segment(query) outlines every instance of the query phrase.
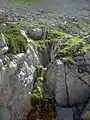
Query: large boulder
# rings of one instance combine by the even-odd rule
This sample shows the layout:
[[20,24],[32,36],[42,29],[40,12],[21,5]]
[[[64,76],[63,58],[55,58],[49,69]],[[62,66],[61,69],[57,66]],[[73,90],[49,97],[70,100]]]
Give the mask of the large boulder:
[[29,29],[27,30],[27,34],[31,39],[38,40],[45,39],[47,35],[47,34],[46,30],[44,30],[40,28],[32,28],[34,29]]
[[[29,44],[29,46],[26,54],[22,53],[15,55],[13,61],[9,61],[11,62],[7,65],[3,66],[1,70],[0,71],[0,120],[26,120],[27,115],[31,108],[31,94],[33,86],[35,75],[35,69],[34,65],[38,65],[39,64],[39,60],[37,54],[36,49],[34,45],[35,44]],[[29,49],[30,47],[30,51]]]
[[28,36],[33,39],[38,40],[40,40],[42,38],[43,30],[38,28],[33,28],[35,29],[31,29],[27,31]]
[[90,69],[89,71],[87,64],[85,68],[84,63],[82,57],[81,58],[77,58],[77,60],[76,64],[68,64],[68,65],[65,63],[59,60],[59,59],[54,61],[48,66],[45,76],[47,88],[48,88],[50,92],[51,90],[50,95],[52,92],[54,96],[55,94],[55,99],[58,105],[64,107],[70,106],[70,107],[76,104],[78,104],[83,103],[83,102],[88,100],[90,97]]

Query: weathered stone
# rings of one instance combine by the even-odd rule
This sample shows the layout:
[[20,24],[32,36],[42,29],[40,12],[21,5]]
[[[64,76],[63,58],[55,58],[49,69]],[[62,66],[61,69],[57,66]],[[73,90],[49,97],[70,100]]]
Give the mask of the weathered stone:
[[0,30],[2,31],[6,30],[7,26],[6,24],[0,24]]
[[73,120],[73,113],[71,108],[62,108],[58,107],[56,108],[57,112],[57,116],[55,120]]
[[39,57],[36,55],[35,46],[31,44],[31,46],[29,46],[30,50],[28,50],[26,54],[22,53],[14,56],[14,59],[7,65],[4,66],[6,67],[2,67],[1,71],[0,69],[0,120],[26,120],[29,110],[30,112],[31,106],[31,101],[30,103],[31,98],[31,94],[33,86],[35,75],[35,69],[34,65],[38,65],[39,61],[40,60],[36,58]]
[[27,31],[27,35],[31,38],[35,40],[39,40],[42,39],[43,34],[43,30],[39,28],[33,28],[35,29],[31,29]]
[[1,32],[0,37],[0,47],[5,47],[6,45],[5,39],[3,34]]
[[0,61],[0,70],[3,66],[3,62],[1,58]]
[[4,47],[6,44],[3,40],[0,40],[0,47]]
[[56,60],[54,63],[49,66],[46,72],[45,79],[46,77],[46,83],[51,92],[55,94],[55,96],[56,102],[61,106],[66,106],[67,104],[67,95],[66,91],[65,78],[64,70],[64,66],[60,60]]
[[6,47],[0,48],[0,55],[2,55],[6,53],[7,53],[8,49],[9,49],[8,46],[4,46]]
[[[86,67],[82,65],[85,63],[83,63],[83,59],[81,57],[80,62],[83,64],[80,64],[81,66],[76,65],[72,64],[74,65],[64,65],[64,63],[63,63],[59,60],[54,61],[53,64],[51,64],[48,68],[46,72],[46,83],[49,89],[54,93],[56,102],[61,106],[71,106],[75,104],[83,103],[83,102],[88,100],[90,97],[90,84],[89,77],[90,79],[89,69]],[[77,60],[76,64],[78,62]]]

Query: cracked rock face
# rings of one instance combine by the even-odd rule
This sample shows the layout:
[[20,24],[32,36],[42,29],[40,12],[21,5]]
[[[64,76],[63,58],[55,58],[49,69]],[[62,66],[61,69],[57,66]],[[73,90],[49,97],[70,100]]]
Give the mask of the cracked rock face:
[[14,60],[10,62],[9,66],[3,66],[1,70],[0,71],[0,120],[25,120],[29,111],[30,111],[31,107],[30,98],[31,100],[31,93],[33,86],[34,79],[35,75],[35,69],[34,65],[39,64],[39,60],[37,54],[35,46],[32,44],[30,44],[27,51],[27,54],[22,53],[17,55],[16,55]]
[[[50,92],[51,91],[49,94],[50,95],[55,95],[55,99],[58,105],[63,107],[66,106],[73,106],[75,104],[83,103],[83,102],[88,100],[90,97],[90,70],[88,69],[89,65],[89,63],[86,63],[86,65],[84,65],[85,62],[83,57],[82,56],[80,57],[79,55],[79,58],[77,58],[76,64],[66,64],[59,60],[59,59],[53,62],[48,66],[45,76],[47,88],[48,88]],[[90,59],[89,56],[85,58],[87,59],[88,60]],[[81,64],[78,64],[78,62],[81,62]]]

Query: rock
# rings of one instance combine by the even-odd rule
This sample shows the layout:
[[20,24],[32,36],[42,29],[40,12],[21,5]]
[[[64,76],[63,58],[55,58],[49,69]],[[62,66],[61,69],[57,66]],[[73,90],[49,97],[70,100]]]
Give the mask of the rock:
[[2,59],[3,59],[3,64],[9,64],[10,62],[10,58],[6,55],[4,55]]
[[74,17],[71,18],[73,22],[77,22],[77,19]]
[[0,24],[0,30],[2,31],[6,30],[7,26],[6,24]]
[[5,41],[4,41],[0,39],[0,47],[5,47],[6,45]]
[[45,13],[44,9],[41,9],[37,12],[44,13]]
[[88,35],[87,38],[88,41],[90,41],[90,35]]
[[[0,120],[26,120],[29,110],[30,112],[31,106],[31,101],[30,103],[31,98],[31,94],[33,86],[35,75],[35,69],[34,65],[38,65],[39,62],[36,57],[37,57],[35,53],[35,46],[31,44],[31,46],[29,47],[34,48],[29,50],[33,50],[28,54],[28,53],[26,54],[22,53],[14,56],[14,59],[11,61],[10,62],[8,66],[6,64],[0,71]],[[31,60],[32,58],[32,62]],[[35,61],[36,60],[38,61]]]
[[73,113],[71,108],[60,108],[58,107],[56,108],[57,112],[57,116],[55,120],[73,120]]
[[39,64],[40,64],[40,63],[38,55],[38,51],[36,45],[31,42],[28,44],[27,54],[26,55],[28,56],[27,60],[29,64],[33,63],[33,65],[37,66],[35,65]]
[[[48,88],[51,92],[52,93],[55,95],[55,99],[58,105],[62,107],[67,106],[73,106],[74,104],[78,104],[83,103],[83,102],[88,100],[90,97],[90,87],[89,89],[90,83],[89,79],[90,77],[90,71],[87,70],[90,70],[86,67],[85,69],[86,64],[84,67],[83,59],[81,57],[80,62],[83,63],[79,65],[81,66],[77,66],[73,64],[74,65],[70,64],[69,63],[69,67],[66,65],[65,67],[64,63],[63,63],[59,60],[57,60],[50,64],[48,68],[47,69],[45,76],[46,80],[46,84]],[[85,73],[87,74],[84,74]]]
[[27,31],[27,35],[31,38],[35,40],[39,40],[42,39],[43,35],[43,30],[39,28],[33,28],[35,29],[31,29]]
[[[0,106],[3,106],[0,109],[1,113],[0,114],[2,114],[2,120],[6,119],[5,118],[4,113],[5,110],[6,112],[6,116],[8,114],[8,120],[10,120],[11,117],[12,119],[13,120],[17,120],[15,119],[19,120],[26,119],[26,115],[27,115],[31,107],[30,106],[30,99],[31,95],[29,93],[31,92],[33,85],[34,76],[35,68],[31,65],[32,66],[28,66],[28,63],[24,62],[23,62],[17,66],[17,64],[13,62],[11,63],[9,68],[3,68],[2,71],[0,71],[1,76],[0,81]],[[7,113],[12,113],[10,114]],[[8,109],[9,108],[11,109]]]
[[0,47],[5,47],[6,45],[4,34],[1,33],[0,36]]
[[0,61],[0,70],[3,66],[3,62],[1,58]]
[[9,49],[7,45],[6,47],[2,48],[0,48],[0,55],[2,55],[6,53],[7,53],[8,49]]

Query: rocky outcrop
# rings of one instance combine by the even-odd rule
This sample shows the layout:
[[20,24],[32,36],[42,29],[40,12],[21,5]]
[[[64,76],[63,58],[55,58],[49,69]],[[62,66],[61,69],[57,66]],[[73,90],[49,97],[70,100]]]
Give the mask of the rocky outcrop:
[[43,29],[39,28],[34,28],[32,29],[28,29],[27,31],[27,35],[31,38],[35,40],[40,40],[46,38],[46,33]]
[[[13,55],[13,60],[11,61],[7,64],[2,65],[2,67],[0,71],[0,120],[26,120],[28,112],[30,111],[31,107],[31,94],[33,86],[35,75],[35,66],[39,64],[38,53],[35,45],[30,41],[28,43],[28,49],[26,53],[22,53],[15,55]],[[4,53],[9,56],[11,55]]]
[[[51,61],[47,67],[46,73],[45,74],[46,92],[47,95],[45,96],[50,100],[54,100],[55,105],[57,113],[58,114],[56,119],[62,120],[60,119],[66,119],[65,116],[65,114],[67,114],[62,112],[65,111],[69,112],[69,109],[66,108],[72,108],[70,111],[74,112],[69,114],[72,116],[68,119],[70,120],[74,119],[76,120],[81,119],[81,116],[83,112],[85,109],[85,105],[89,103],[86,102],[89,101],[90,97],[90,80],[89,82],[90,74],[90,69],[89,71],[90,65],[90,55],[89,42],[87,45],[88,39],[78,39],[72,36],[66,36],[58,40],[54,41],[51,47],[51,49],[50,56],[52,61]],[[64,110],[63,107],[66,107]]]
[[[81,68],[75,65],[66,65],[59,60],[57,60],[55,61],[51,64],[47,70],[46,75],[46,80],[48,88],[50,89],[53,94],[55,94],[55,99],[58,104],[58,105],[63,106],[73,106],[75,104],[84,103],[82,102],[87,101],[90,97],[90,84],[89,77],[90,77],[88,69],[85,70],[87,71],[80,71],[86,68],[81,65]],[[78,58],[78,60],[82,60],[80,59]]]

